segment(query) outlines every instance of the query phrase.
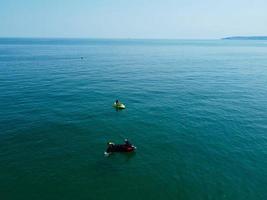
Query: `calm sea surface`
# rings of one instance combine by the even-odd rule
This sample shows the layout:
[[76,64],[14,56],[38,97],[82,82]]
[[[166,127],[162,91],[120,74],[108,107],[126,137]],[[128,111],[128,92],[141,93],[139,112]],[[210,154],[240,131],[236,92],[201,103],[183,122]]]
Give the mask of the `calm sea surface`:
[[[49,200],[53,199],[88,200],[122,199],[161,200],[267,200],[267,41],[186,40],[98,40],[76,39],[7,39],[1,38],[0,43],[0,198],[4,200]],[[138,148],[134,154],[116,154],[104,158],[107,140],[122,144],[124,138],[129,138]],[[121,100],[128,108],[118,112],[111,106],[116,99]]]

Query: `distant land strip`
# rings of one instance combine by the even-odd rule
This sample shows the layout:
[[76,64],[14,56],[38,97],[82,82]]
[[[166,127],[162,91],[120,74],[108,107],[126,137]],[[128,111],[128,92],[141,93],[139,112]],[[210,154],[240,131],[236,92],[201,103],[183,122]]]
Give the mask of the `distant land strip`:
[[221,39],[225,40],[267,40],[267,36],[233,36],[231,37],[227,37]]

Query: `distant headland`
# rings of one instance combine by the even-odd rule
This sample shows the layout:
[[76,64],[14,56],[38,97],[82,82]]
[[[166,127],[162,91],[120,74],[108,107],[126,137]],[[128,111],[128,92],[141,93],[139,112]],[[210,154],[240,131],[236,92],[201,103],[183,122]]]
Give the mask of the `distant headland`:
[[225,40],[267,40],[267,36],[233,36],[231,37],[227,37],[221,39]]

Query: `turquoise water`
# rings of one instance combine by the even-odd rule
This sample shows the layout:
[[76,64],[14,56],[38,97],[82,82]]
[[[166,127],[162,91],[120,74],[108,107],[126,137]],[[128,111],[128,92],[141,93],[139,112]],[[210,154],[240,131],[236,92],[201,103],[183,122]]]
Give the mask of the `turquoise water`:
[[[97,40],[75,39],[14,39],[2,38],[0,43],[0,195],[2,200],[31,199],[45,200],[58,199],[97,199],[166,199],[171,200],[244,199],[263,200],[267,198],[267,41],[181,40]],[[103,155],[108,140],[117,143],[123,142],[123,138],[129,138],[138,148],[134,154],[114,154],[109,157]],[[116,99],[121,100],[128,108],[118,112],[111,106]]]

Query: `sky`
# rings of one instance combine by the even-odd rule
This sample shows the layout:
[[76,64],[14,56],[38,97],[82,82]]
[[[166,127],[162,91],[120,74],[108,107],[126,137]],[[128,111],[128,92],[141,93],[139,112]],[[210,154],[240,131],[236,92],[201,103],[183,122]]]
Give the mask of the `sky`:
[[0,37],[43,37],[48,38],[52,37],[67,38],[155,38],[178,39],[212,39],[230,36],[245,35],[267,35],[267,0],[222,0],[218,1],[214,0],[0,0]]

